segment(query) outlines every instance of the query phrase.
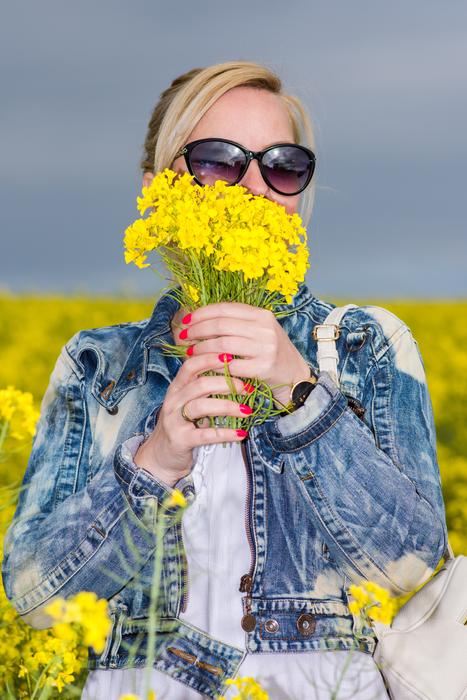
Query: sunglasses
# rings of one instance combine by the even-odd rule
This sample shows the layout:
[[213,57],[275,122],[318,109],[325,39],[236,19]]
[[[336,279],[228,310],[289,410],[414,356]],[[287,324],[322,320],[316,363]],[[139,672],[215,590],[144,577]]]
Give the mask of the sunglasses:
[[188,171],[199,185],[211,185],[220,179],[231,185],[237,184],[245,174],[252,159],[257,159],[262,178],[272,190],[279,194],[289,196],[298,194],[304,190],[311,180],[315,169],[315,156],[312,151],[301,145],[286,143],[275,144],[261,151],[253,152],[232,141],[219,138],[206,138],[191,142],[179,150],[175,157],[184,156]]

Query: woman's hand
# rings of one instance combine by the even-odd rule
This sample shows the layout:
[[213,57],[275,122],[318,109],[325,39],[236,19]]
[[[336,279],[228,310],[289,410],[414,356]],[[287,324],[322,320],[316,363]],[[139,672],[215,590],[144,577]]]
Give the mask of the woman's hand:
[[[232,416],[243,417],[252,412],[251,407],[225,399],[208,398],[212,394],[230,394],[230,388],[223,376],[198,376],[210,370],[221,372],[224,365],[216,353],[204,353],[196,357],[189,358],[185,361],[167,390],[154,430],[149,437],[139,448],[134,459],[137,466],[142,467],[167,484],[172,486],[182,477],[188,474],[193,464],[193,448],[200,445],[225,442],[240,442],[248,433],[240,429],[199,427],[183,418],[181,411],[183,407],[190,418],[194,420],[209,416]],[[232,378],[237,393],[248,393],[240,379]]]
[[194,357],[213,354],[240,356],[229,361],[229,369],[232,376],[249,378],[257,377],[272,387],[279,384],[286,385],[273,390],[275,400],[287,405],[290,395],[290,390],[293,384],[310,376],[309,366],[289,338],[272,312],[246,304],[234,302],[222,302],[202,307],[184,317],[176,342],[188,345],[187,355]]

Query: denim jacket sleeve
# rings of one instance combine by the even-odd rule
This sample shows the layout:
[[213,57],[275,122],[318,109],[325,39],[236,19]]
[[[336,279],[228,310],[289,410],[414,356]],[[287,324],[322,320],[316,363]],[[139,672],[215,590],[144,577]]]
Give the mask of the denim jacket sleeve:
[[352,582],[372,580],[400,595],[412,590],[428,579],[443,555],[447,544],[445,513],[436,453],[436,439],[431,402],[427,387],[421,354],[409,328],[402,323],[367,372],[362,399],[366,420],[361,420],[348,406],[347,399],[327,372],[322,372],[317,385],[301,408],[272,422],[266,432],[266,441],[274,452],[282,453],[301,481],[303,494],[314,514],[331,554]]
[[[111,463],[103,464],[91,479],[86,479],[89,458],[90,430],[83,383],[74,360],[65,345],[57,360],[41,405],[41,413],[15,515],[6,535],[3,568],[3,580],[7,595],[20,614],[34,627],[48,626],[48,618],[40,608],[56,594],[66,597],[82,590],[94,590],[99,597],[110,598],[124,586],[133,571],[137,571],[153,553],[156,546],[154,528],[158,505],[170,495],[172,489],[135,465],[123,443],[116,446]],[[167,509],[166,516],[169,525],[173,512]],[[85,485],[78,489],[78,482]]]

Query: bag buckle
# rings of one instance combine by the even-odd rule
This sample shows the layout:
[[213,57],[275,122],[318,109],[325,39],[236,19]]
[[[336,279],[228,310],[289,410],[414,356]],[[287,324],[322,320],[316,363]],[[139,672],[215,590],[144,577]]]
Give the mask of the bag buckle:
[[338,339],[340,335],[340,326],[333,324],[318,324],[313,327],[312,333],[312,339],[319,341],[334,341]]

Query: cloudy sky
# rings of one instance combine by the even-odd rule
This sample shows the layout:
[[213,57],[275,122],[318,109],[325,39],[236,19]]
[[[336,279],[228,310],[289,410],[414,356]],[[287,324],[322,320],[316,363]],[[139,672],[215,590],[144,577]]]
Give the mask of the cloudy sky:
[[192,68],[235,59],[260,61],[279,73],[288,91],[301,97],[311,113],[316,129],[318,163],[316,204],[309,228],[311,266],[307,280],[313,292],[324,297],[466,297],[466,265],[467,61],[467,3],[463,1],[394,0],[390,3],[376,0],[289,0],[237,0],[233,3],[205,0],[195,3],[177,0],[101,0],[17,2],[3,8],[0,40],[1,102],[0,216],[1,222],[0,287],[15,291],[151,294],[161,286],[153,271],[132,269],[123,262],[123,229],[136,217],[135,200],[141,186],[138,164],[148,118],[160,94],[176,76]]

